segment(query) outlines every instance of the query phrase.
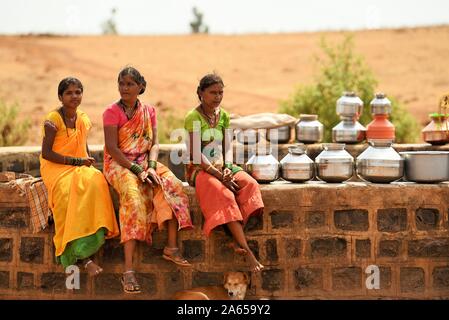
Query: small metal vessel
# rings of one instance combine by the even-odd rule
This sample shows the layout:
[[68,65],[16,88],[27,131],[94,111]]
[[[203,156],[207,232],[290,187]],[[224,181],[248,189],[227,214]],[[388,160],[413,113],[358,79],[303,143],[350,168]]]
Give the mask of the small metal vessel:
[[357,121],[355,121],[351,118],[341,117],[344,119],[332,129],[332,141],[338,143],[357,143],[361,142],[365,140],[366,134],[366,128]]
[[254,144],[258,142],[259,140],[259,135],[258,130],[252,129],[236,129],[234,132],[236,138],[239,143],[246,144]]
[[245,166],[247,172],[255,179],[259,182],[264,183],[268,183],[277,180],[279,177],[280,165],[276,158],[271,154],[271,150],[269,148],[265,149],[258,148],[257,153],[251,156],[247,162]]
[[280,161],[281,169],[281,174],[282,178],[288,181],[295,182],[302,182],[310,180],[314,177],[314,162],[306,155],[305,150],[305,144],[298,144],[293,146],[288,147],[289,153]]
[[392,140],[377,140],[373,139],[369,141],[370,146],[357,157],[356,162],[356,170],[359,177],[368,181],[378,183],[389,183],[402,178],[404,173],[404,160],[392,147]]
[[322,180],[328,182],[342,182],[347,180],[351,178],[353,174],[354,160],[352,156],[345,150],[345,144],[331,143],[326,143],[322,145],[324,149],[315,159],[315,162],[317,170],[317,177]]
[[295,125],[296,137],[297,141],[305,143],[318,143],[322,141],[323,137],[323,124],[318,121],[318,115],[312,114],[301,114],[299,118],[299,122]]
[[274,143],[275,142],[279,144],[287,143],[290,141],[291,135],[291,130],[290,126],[286,125],[287,126],[282,126],[280,127],[267,129],[266,138],[269,141]]

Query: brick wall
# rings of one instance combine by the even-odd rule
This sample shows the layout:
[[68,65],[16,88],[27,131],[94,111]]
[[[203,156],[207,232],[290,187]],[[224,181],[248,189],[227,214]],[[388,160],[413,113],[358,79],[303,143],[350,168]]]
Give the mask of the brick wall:
[[[261,185],[266,210],[263,217],[251,219],[246,228],[249,244],[266,268],[261,274],[251,274],[250,297],[343,299],[366,298],[449,298],[449,249],[448,208],[449,188],[445,185],[423,185],[285,184]],[[35,235],[30,232],[27,202],[4,184],[0,184],[0,298],[64,299],[71,298],[116,299],[164,299],[177,290],[193,286],[219,284],[223,273],[230,270],[247,270],[245,261],[231,252],[225,245],[228,239],[223,231],[216,231],[208,240],[202,235],[201,228],[203,220],[192,188],[186,187],[191,200],[191,208],[195,230],[180,232],[179,244],[183,253],[193,264],[192,269],[180,269],[160,257],[166,240],[166,231],[156,232],[153,246],[138,244],[136,268],[144,293],[140,295],[123,295],[119,279],[123,266],[123,249],[116,240],[108,240],[97,257],[105,272],[94,279],[81,272],[81,290],[69,291],[65,289],[65,276],[61,266],[54,263],[52,239],[53,228]],[[380,268],[380,289],[367,289],[365,268],[374,264]]]
[[[276,182],[260,186],[266,207],[263,217],[251,219],[245,229],[251,247],[266,268],[263,272],[251,275],[250,297],[325,299],[337,298],[350,299],[407,298],[430,299],[449,299],[449,261],[448,184],[427,185],[423,184],[293,184]],[[4,183],[0,183],[0,299],[65,299],[69,298],[108,299],[165,299],[177,290],[194,286],[220,284],[224,271],[235,270],[247,270],[244,259],[233,254],[225,245],[228,239],[222,230],[214,231],[210,238],[206,240],[201,231],[203,219],[192,188],[186,187],[191,203],[191,209],[195,230],[179,232],[179,244],[183,253],[193,264],[192,269],[180,269],[160,257],[167,236],[165,231],[155,233],[153,247],[140,243],[137,248],[136,267],[144,293],[139,295],[123,295],[119,278],[123,269],[124,251],[118,240],[108,240],[97,256],[105,272],[93,280],[82,270],[80,290],[69,291],[65,287],[65,275],[61,266],[54,263],[54,251],[52,242],[53,228],[34,235],[29,228],[29,210],[25,198]],[[15,148],[0,148],[0,165],[2,169],[38,175],[38,160],[39,148]],[[366,289],[365,282],[368,276],[365,271],[369,265],[378,265],[380,272],[380,289]],[[161,162],[167,163],[169,154],[176,146],[162,147]],[[96,158],[101,161],[102,155],[101,147],[91,147]],[[364,146],[350,146],[352,155],[363,152]],[[429,147],[412,145],[403,148],[409,150]],[[311,146],[311,153],[320,149]],[[283,145],[280,155],[287,150]]]

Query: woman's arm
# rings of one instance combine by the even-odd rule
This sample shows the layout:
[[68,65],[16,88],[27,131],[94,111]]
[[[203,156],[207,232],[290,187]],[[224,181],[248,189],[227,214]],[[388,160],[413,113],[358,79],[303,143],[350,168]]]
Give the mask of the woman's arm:
[[45,121],[44,125],[45,135],[43,139],[42,146],[42,155],[43,159],[56,163],[61,164],[66,164],[65,157],[53,151],[53,146],[57,130],[57,129],[53,123],[49,121]]
[[[44,124],[45,135],[43,139],[42,146],[42,157],[46,160],[56,163],[60,164],[75,165],[84,165],[88,166],[92,165],[95,161],[92,157],[82,158],[75,158],[64,156],[52,150],[57,130],[56,126],[50,121],[46,121]],[[73,160],[79,160],[77,162]]]
[[127,159],[118,146],[118,127],[115,125],[111,125],[109,126],[104,126],[105,145],[108,152],[115,161],[122,166],[126,168],[130,169],[133,163]]
[[158,140],[157,127],[152,127],[153,133],[153,137],[152,146],[150,147],[149,156],[149,160],[152,160],[157,161],[159,153],[159,144]]

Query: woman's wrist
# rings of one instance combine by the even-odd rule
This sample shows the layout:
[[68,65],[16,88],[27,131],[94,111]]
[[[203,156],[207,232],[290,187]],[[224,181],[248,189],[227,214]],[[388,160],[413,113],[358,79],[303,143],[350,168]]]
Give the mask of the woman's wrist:
[[143,168],[139,165],[135,163],[132,163],[129,169],[132,172],[136,175],[138,176],[139,174],[143,172]]
[[157,161],[153,160],[149,160],[148,163],[148,168],[156,169],[157,167]]
[[83,159],[78,157],[64,157],[64,164],[75,166],[81,166],[83,163]]

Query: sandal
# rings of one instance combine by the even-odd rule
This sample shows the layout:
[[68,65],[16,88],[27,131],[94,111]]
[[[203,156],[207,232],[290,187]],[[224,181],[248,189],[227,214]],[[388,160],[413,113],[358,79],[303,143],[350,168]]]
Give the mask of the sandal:
[[139,285],[135,276],[135,272],[134,270],[124,271],[123,275],[120,280],[123,287],[124,292],[133,294],[137,293],[141,293],[140,285]]
[[177,265],[185,267],[190,267],[192,266],[187,260],[183,258],[180,252],[179,248],[171,248],[165,247],[162,256],[165,260],[170,261],[176,264]]
[[[84,265],[85,270],[90,274],[88,275],[94,276],[99,275],[103,270],[100,266],[96,265],[93,261],[94,260],[88,259],[86,263]],[[91,272],[89,271],[93,269],[89,269],[89,265],[92,264],[93,262],[97,267],[97,269],[93,272]]]

